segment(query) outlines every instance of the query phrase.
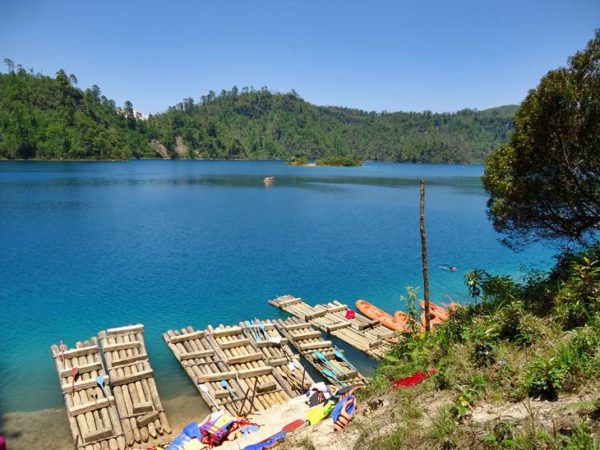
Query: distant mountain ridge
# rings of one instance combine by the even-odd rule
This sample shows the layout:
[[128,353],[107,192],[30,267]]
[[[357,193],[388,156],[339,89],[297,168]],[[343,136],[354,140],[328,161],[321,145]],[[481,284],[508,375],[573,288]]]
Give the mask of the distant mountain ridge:
[[316,158],[335,155],[355,156],[362,159],[415,162],[461,163],[480,162],[498,145],[506,141],[512,127],[512,119],[519,106],[507,105],[481,111],[466,109],[454,113],[410,112],[369,112],[351,108],[313,105],[302,99],[296,92],[276,93],[264,88],[257,90],[250,88],[224,90],[218,95],[211,91],[197,102],[189,98],[161,113],[151,116],[146,120],[137,115],[130,102],[126,102],[123,108],[117,108],[114,101],[103,96],[98,86],[83,90],[76,87],[77,79],[61,70],[55,78],[29,73],[20,68],[0,75],[0,159],[87,159],[176,158],[221,159],[288,159],[292,157]]

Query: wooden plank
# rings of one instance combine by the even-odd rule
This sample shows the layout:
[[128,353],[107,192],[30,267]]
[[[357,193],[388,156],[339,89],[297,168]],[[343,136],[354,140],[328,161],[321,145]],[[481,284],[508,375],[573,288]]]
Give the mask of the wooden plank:
[[242,379],[261,376],[271,374],[274,369],[270,366],[265,366],[263,367],[254,368],[248,369],[243,369],[238,371],[238,376]]
[[204,351],[199,351],[184,353],[180,355],[180,361],[183,361],[191,359],[208,358],[214,356],[215,353],[214,350],[202,350]]
[[115,358],[112,362],[112,366],[115,367],[131,364],[135,362],[147,360],[149,356],[145,353],[141,354],[135,355],[119,359]]
[[319,318],[325,316],[327,313],[326,309],[322,311],[315,311],[304,315],[304,320],[309,321],[315,318]]
[[225,380],[236,379],[236,371],[229,371],[227,372],[213,372],[209,373],[196,377],[196,383],[199,384],[203,384],[203,383],[216,381]]
[[347,321],[348,322],[341,322],[329,325],[327,325],[327,329],[329,333],[330,332],[349,327],[351,327],[351,322]]
[[231,326],[233,327],[223,328],[217,328],[213,330],[212,334],[216,337],[221,337],[235,335],[241,333],[241,328],[238,326]]
[[113,437],[114,435],[113,431],[111,427],[105,427],[97,430],[88,432],[83,434],[82,436],[84,443],[89,444],[93,443],[97,441],[107,439]]
[[137,325],[132,325],[121,327],[115,328],[111,328],[106,330],[106,335],[110,336],[120,334],[134,333],[139,332],[144,330],[144,328],[143,324],[135,324]]
[[321,336],[321,332],[317,330],[312,330],[305,332],[296,334],[292,334],[294,340],[299,341],[299,340],[303,340],[315,338],[320,338]]
[[114,397],[110,397],[101,399],[93,402],[89,402],[81,405],[71,407],[68,411],[69,415],[73,417],[82,414],[100,409],[109,406],[114,403]]
[[271,382],[260,384],[258,384],[256,389],[257,393],[262,393],[277,390],[278,387],[276,382],[273,381]]
[[332,347],[332,342],[327,340],[320,340],[322,341],[303,343],[299,343],[298,345],[300,349],[302,352],[310,350],[315,350],[321,348]]
[[141,346],[141,344],[138,340],[133,342],[128,342],[108,344],[104,344],[101,349],[105,352],[125,350],[137,348]]
[[236,339],[236,340],[219,343],[220,347],[223,349],[229,349],[237,347],[246,346],[250,344],[250,340],[246,338],[242,338],[240,339]]
[[286,324],[281,326],[286,330],[290,331],[305,328],[310,327],[312,328],[309,324],[305,323],[298,323],[294,324]]
[[174,344],[177,343],[182,342],[193,339],[198,339],[206,335],[205,331],[196,331],[194,332],[188,333],[175,336],[169,338],[168,342],[170,342]]
[[238,356],[232,356],[227,358],[226,363],[231,364],[240,364],[255,361],[259,361],[263,359],[263,354],[259,352],[254,352],[252,353],[245,354]]
[[141,371],[131,375],[120,378],[113,378],[111,381],[112,386],[121,386],[127,384],[136,382],[144,379],[153,377],[153,369],[147,369],[142,371]]
[[273,367],[277,367],[288,363],[289,361],[289,359],[284,357],[280,358],[267,359],[268,364]]
[[[78,366],[79,373],[78,377],[85,373],[91,372],[97,370],[102,369],[102,363],[101,361],[97,361],[86,365]],[[71,368],[68,368],[61,370],[60,377],[62,378],[71,376]]]
[[143,427],[149,424],[159,418],[159,413],[158,411],[154,411],[142,416],[136,418],[138,419],[136,419],[138,427]]
[[276,343],[268,341],[261,341],[256,343],[258,347],[262,348],[267,347],[274,347],[272,346],[278,347],[287,345],[289,342],[287,338],[281,338],[280,342],[276,344]]
[[342,305],[330,306],[324,305],[328,313],[334,313],[338,312],[345,311],[348,309],[348,306],[344,304],[340,304]]
[[[74,385],[75,392],[84,389],[94,388],[97,386],[97,382],[95,378],[93,379],[76,381]],[[73,385],[71,382],[66,384],[62,385],[62,394],[70,393],[69,394],[73,392]],[[107,385],[109,381],[109,376],[104,376],[105,385]]]
[[145,402],[134,402],[133,405],[133,414],[140,414],[150,412],[154,410],[153,404],[150,400]]
[[83,347],[70,349],[63,352],[63,355],[65,359],[87,355],[93,353],[100,351],[98,345],[94,345],[90,346]]
[[[375,327],[376,325],[380,324],[380,322],[376,320],[370,320],[370,318],[368,322],[359,324],[358,327],[359,330],[364,330]],[[393,336],[394,333],[392,332],[389,334]]]

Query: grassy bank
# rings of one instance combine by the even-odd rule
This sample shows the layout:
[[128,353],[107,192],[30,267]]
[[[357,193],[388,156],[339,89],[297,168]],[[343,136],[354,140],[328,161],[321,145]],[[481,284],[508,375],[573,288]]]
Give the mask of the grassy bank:
[[[473,448],[496,449],[598,449],[600,439],[600,244],[588,251],[563,258],[550,274],[532,274],[522,285],[505,276],[492,276],[479,269],[469,274],[466,281],[476,302],[460,309],[433,334],[403,334],[399,343],[379,366],[369,386],[360,392],[360,410],[340,448],[357,449],[458,449]],[[419,371],[437,369],[438,373],[416,387],[392,391],[391,382]],[[289,448],[311,448],[310,435]]]

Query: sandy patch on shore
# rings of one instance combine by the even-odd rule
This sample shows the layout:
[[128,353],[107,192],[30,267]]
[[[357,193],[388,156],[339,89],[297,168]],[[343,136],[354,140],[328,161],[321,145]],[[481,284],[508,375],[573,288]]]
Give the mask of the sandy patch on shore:
[[[0,420],[0,433],[5,435],[7,442],[7,449],[12,450],[30,450],[34,448],[47,448],[55,450],[74,450],[74,445],[65,408],[49,409],[32,412],[19,412],[5,414]],[[209,409],[199,395],[184,395],[162,401],[173,432],[166,440],[172,440],[190,421],[200,421],[208,414]]]

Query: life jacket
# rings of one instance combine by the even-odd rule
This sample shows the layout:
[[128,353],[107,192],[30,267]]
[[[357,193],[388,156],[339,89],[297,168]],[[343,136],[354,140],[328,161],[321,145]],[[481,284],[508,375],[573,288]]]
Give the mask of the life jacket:
[[334,423],[334,431],[340,431],[344,429],[353,418],[356,406],[356,400],[352,393],[343,397],[335,406],[331,413],[331,417]]
[[218,445],[227,437],[231,430],[230,429],[235,422],[235,418],[227,413],[223,413],[216,416],[212,415],[204,422],[199,427],[202,438],[202,442],[211,446]]

